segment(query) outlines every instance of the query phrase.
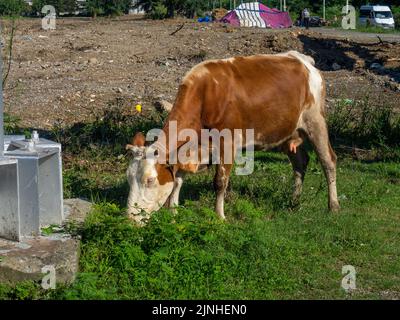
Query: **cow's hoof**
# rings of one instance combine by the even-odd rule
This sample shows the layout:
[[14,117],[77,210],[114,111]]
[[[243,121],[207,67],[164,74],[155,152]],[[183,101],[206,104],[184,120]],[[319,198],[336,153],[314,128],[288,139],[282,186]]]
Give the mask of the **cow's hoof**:
[[127,216],[130,221],[137,226],[142,227],[146,224],[145,222],[145,218],[139,214],[129,214],[128,212]]

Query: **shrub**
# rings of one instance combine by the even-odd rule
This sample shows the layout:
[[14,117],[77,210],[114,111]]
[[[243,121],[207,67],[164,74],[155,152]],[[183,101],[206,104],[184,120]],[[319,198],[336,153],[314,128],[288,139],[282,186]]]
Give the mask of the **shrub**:
[[399,145],[400,133],[400,116],[394,112],[392,108],[385,106],[378,106],[370,104],[367,98],[362,101],[341,100],[333,109],[328,116],[328,122],[332,138],[350,141],[360,146],[371,147],[391,147]]
[[160,3],[158,3],[149,11],[148,16],[153,19],[158,20],[165,19],[167,16],[168,12],[167,7]]
[[400,30],[400,6],[396,7],[392,7],[391,9],[394,16],[394,17],[396,28]]
[[0,1],[0,15],[5,16],[21,15],[23,12],[27,12],[29,8],[27,4],[24,0],[4,0]]

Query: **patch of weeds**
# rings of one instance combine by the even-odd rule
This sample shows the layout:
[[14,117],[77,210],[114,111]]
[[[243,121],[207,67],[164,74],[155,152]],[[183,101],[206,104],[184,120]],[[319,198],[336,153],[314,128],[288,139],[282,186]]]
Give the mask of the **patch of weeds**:
[[48,236],[55,233],[59,233],[63,231],[63,229],[58,225],[51,225],[49,226],[48,226],[41,228],[41,231],[42,235]]
[[135,133],[140,131],[145,133],[151,129],[157,128],[161,128],[167,113],[160,113],[156,111],[150,111],[146,114],[134,112],[134,113],[127,111],[122,108],[122,101],[117,99],[115,103],[110,103],[104,112],[96,117],[95,121],[88,123],[81,123],[75,124],[71,127],[62,128],[61,123],[54,127],[52,134],[55,140],[63,145],[64,150],[70,153],[77,154],[82,152],[82,150],[102,147],[106,147],[108,153],[119,154],[124,153],[125,147]]
[[12,115],[8,113],[4,113],[4,128],[5,134],[14,134],[19,133],[21,132],[20,123],[21,119],[19,117]]
[[328,117],[329,132],[333,142],[344,141],[353,146],[365,147],[372,149],[377,149],[388,157],[393,158],[399,157],[396,153],[391,155],[394,146],[396,148],[400,147],[400,114],[394,112],[393,109],[383,105],[383,106],[372,105],[367,98],[361,101],[343,100],[339,101],[335,107],[330,110]]

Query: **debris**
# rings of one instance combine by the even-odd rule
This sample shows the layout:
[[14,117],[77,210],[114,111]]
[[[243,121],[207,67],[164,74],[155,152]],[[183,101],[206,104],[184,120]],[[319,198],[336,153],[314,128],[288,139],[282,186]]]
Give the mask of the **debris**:
[[33,40],[31,36],[25,35],[21,37],[22,40],[27,41],[32,41]]
[[95,65],[93,64],[98,64],[98,59],[97,59],[93,57],[92,57],[90,58],[89,58],[88,62],[90,63],[88,64]]
[[171,36],[176,34],[178,32],[184,27],[184,23],[178,27],[175,31],[170,34]]
[[343,68],[339,65],[340,64],[335,63],[333,63],[332,68],[334,71],[338,71],[339,70]]
[[372,63],[370,67],[370,69],[379,69],[377,70],[383,69],[383,66],[381,64],[377,63]]

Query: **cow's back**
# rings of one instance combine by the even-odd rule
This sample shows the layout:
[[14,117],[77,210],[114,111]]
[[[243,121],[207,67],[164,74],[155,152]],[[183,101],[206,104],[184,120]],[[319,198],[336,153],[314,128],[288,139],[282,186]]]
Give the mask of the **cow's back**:
[[288,138],[298,127],[302,112],[314,104],[314,97],[310,90],[310,72],[308,68],[300,58],[289,53],[277,55],[258,55],[247,57],[239,57],[227,59],[206,61],[196,66],[188,73],[184,79],[176,102],[172,114],[171,120],[176,112],[193,115],[200,118],[199,127],[213,129],[254,129],[256,142],[265,145],[276,145]]

